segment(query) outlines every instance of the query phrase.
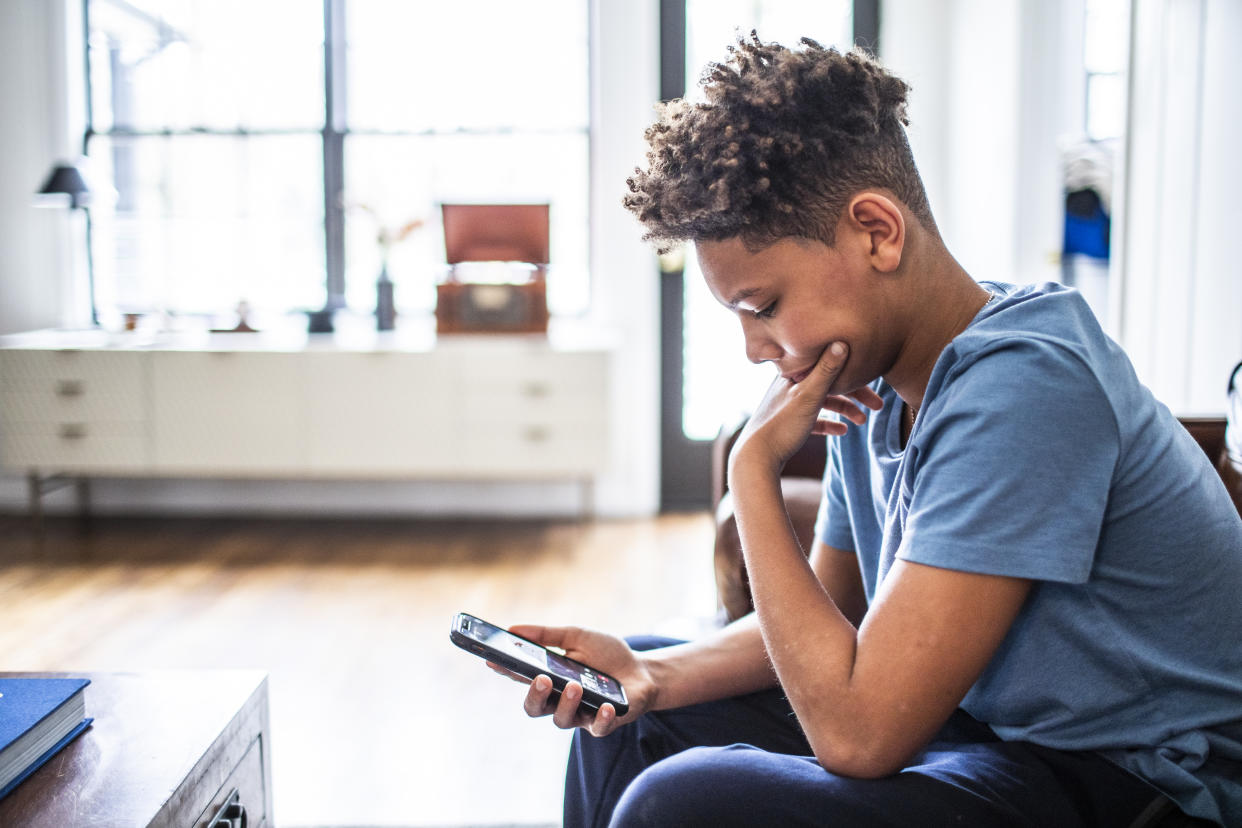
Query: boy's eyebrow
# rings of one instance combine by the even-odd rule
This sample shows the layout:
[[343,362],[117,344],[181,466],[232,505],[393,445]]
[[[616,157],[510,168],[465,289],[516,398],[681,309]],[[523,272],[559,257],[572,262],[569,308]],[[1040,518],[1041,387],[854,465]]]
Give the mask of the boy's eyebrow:
[[731,309],[735,309],[740,302],[760,292],[760,289],[752,287],[740,290],[733,295],[728,301],[727,306]]

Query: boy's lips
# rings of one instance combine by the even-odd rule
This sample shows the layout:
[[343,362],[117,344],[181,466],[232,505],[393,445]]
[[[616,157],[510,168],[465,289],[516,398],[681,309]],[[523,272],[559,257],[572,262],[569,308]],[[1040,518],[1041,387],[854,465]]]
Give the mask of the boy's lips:
[[[788,373],[782,373],[783,377],[793,384],[798,384],[810,376],[815,369],[817,363],[809,366],[801,370]],[[838,371],[838,377],[833,379],[835,385],[841,371],[845,367],[845,362],[843,361]],[[844,359],[848,361],[848,354]]]
[[813,366],[798,372],[784,375],[787,380],[794,384],[798,384],[808,376],[809,376],[813,369]]

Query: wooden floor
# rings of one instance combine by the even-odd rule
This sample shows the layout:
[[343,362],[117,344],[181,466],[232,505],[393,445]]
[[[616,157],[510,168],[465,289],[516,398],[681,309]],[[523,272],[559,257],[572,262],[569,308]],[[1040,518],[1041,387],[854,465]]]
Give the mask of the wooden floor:
[[68,521],[50,523],[40,540],[22,518],[0,517],[0,668],[16,670],[94,670],[260,668],[270,673],[275,813],[278,826],[557,824],[567,734],[520,714],[520,689],[447,641],[451,615],[462,609],[500,623],[574,623],[618,632],[688,634],[710,622],[715,606],[711,569],[711,521],[705,513],[638,521],[570,523],[467,523],[166,519],[97,519],[85,530]]

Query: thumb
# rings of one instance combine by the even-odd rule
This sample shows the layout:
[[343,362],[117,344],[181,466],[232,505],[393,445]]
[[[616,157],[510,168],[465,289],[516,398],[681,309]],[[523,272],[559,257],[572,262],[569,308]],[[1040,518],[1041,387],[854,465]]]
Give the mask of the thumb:
[[811,376],[816,380],[815,385],[826,392],[836,378],[843,366],[848,350],[843,342],[837,341],[830,344],[821,355],[812,372]]
[[575,638],[578,630],[572,627],[555,627],[519,624],[509,627],[509,632],[540,644],[546,647],[550,646],[564,649],[568,647],[571,639]]

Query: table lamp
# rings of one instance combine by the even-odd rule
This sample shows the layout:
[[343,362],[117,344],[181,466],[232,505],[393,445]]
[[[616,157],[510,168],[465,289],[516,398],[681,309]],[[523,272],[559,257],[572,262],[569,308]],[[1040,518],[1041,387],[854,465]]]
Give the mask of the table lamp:
[[91,325],[98,326],[98,319],[95,298],[93,266],[91,254],[91,228],[89,215],[86,215],[91,197],[91,191],[79,167],[74,164],[63,162],[54,166],[38,192],[37,206],[62,206],[65,202],[61,196],[68,196],[68,205],[71,210],[81,209],[86,217],[87,270]]

